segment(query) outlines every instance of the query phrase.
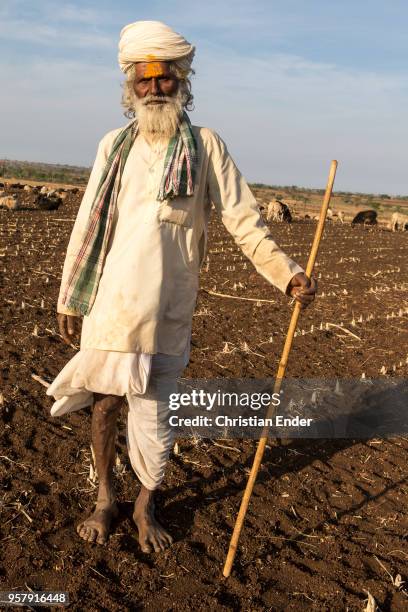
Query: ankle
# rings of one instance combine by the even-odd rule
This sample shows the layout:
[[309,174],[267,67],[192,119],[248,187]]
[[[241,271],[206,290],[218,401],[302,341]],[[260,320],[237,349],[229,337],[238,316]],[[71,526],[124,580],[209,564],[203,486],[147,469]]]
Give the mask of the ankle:
[[113,503],[116,498],[115,492],[113,487],[110,482],[105,483],[104,481],[99,484],[99,488],[97,498],[97,503]]
[[116,500],[114,497],[110,498],[100,498],[98,497],[96,501],[96,508],[98,509],[111,508],[116,505]]
[[135,502],[135,509],[149,509],[154,507],[154,491],[146,488],[143,485],[140,490],[139,494]]

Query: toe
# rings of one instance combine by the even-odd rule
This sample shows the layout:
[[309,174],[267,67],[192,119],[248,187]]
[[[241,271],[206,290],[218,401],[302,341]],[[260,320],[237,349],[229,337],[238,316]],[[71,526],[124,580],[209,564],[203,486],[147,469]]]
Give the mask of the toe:
[[89,531],[90,531],[88,527],[84,525],[83,529],[82,529],[80,534],[81,536],[84,540],[87,540],[89,535]]
[[107,540],[106,534],[100,533],[97,538],[96,541],[97,543],[102,545],[106,544]]
[[146,553],[150,553],[151,551],[151,547],[149,544],[147,540],[142,540],[144,541],[140,541],[140,544],[142,552]]
[[153,536],[150,539],[151,541],[155,552],[160,552],[162,549],[162,547],[157,537]]
[[86,540],[87,539],[88,529],[85,525],[82,525],[79,531],[78,530],[79,535],[81,538]]
[[88,542],[93,542],[96,540],[97,534],[97,530],[93,528],[92,527],[89,531],[87,539]]
[[165,550],[167,546],[167,542],[165,538],[164,539],[163,534],[159,534],[157,538],[157,541],[159,545],[161,550]]

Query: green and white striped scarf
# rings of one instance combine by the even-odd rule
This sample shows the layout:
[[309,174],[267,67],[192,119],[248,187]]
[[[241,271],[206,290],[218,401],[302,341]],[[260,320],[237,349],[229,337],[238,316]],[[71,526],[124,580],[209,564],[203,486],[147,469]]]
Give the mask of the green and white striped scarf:
[[[107,252],[107,247],[111,233],[112,223],[124,167],[131,148],[138,132],[137,121],[133,121],[120,132],[114,142],[98,185],[81,245],[68,276],[62,295],[62,304],[79,315],[89,315],[95,299]],[[193,196],[197,161],[197,145],[188,116],[185,112],[176,134],[169,141],[157,200],[162,201],[180,196]]]

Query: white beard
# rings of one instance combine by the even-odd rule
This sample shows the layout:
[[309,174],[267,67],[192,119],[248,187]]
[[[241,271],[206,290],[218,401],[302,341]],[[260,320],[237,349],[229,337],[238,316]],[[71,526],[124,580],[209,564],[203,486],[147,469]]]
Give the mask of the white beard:
[[[183,112],[183,95],[179,92],[174,96],[156,96],[150,95],[143,98],[134,97],[134,108],[137,115],[139,132],[149,141],[167,141],[174,136],[178,128]],[[154,100],[160,100],[164,102],[160,104],[148,104]]]

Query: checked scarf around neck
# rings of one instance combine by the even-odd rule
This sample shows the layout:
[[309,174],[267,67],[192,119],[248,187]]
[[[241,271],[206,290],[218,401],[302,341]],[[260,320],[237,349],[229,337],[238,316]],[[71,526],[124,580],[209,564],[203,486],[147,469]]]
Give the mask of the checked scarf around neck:
[[[76,256],[63,291],[62,302],[66,307],[79,315],[89,315],[95,299],[107,252],[107,247],[111,233],[112,223],[124,167],[131,148],[138,132],[137,119],[123,129],[116,137],[102,174],[91,209],[90,215],[80,248]],[[188,115],[184,113],[176,134],[170,139],[165,158],[164,169],[157,200],[162,201],[180,196],[192,196],[194,192],[194,185],[197,162],[197,146]]]

